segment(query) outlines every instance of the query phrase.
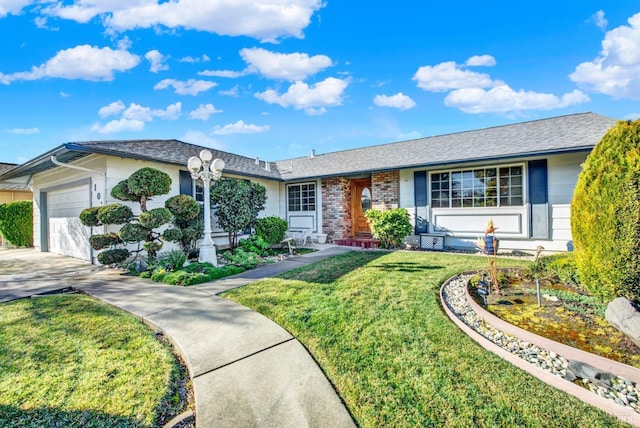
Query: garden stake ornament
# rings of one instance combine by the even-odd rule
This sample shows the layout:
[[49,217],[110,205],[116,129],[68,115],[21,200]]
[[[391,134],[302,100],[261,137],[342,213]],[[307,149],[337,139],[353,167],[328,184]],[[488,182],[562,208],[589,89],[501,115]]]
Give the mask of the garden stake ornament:
[[[499,286],[497,271],[497,251],[498,241],[495,235],[495,231],[498,228],[494,226],[493,219],[490,219],[485,226],[485,234],[484,239],[479,237],[476,243],[476,247],[480,249],[487,257],[488,264],[490,273],[496,294],[501,294]],[[491,245],[487,246],[487,239],[491,239]]]

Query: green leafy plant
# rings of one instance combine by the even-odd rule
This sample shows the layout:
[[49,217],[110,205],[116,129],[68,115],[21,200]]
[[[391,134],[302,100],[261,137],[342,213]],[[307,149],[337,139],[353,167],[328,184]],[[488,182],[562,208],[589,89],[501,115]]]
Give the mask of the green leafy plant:
[[28,247],[32,246],[33,240],[33,205],[32,201],[16,201],[0,205],[0,231],[6,239],[14,245],[20,247],[24,246]]
[[384,248],[391,248],[400,246],[405,237],[409,235],[413,229],[410,220],[409,214],[405,208],[396,208],[387,210],[369,209],[364,213],[367,219],[372,233],[375,238],[380,240]]
[[620,296],[640,302],[640,120],[634,121],[621,121],[606,134],[589,155],[580,174],[574,193],[571,209],[571,221],[576,263],[581,283],[593,294],[603,300],[608,301]]
[[262,239],[272,245],[279,244],[284,239],[286,231],[288,228],[288,222],[280,217],[273,216],[257,219],[255,226],[255,234]]
[[258,217],[259,212],[263,210],[266,202],[266,188],[260,184],[231,178],[222,178],[214,183],[211,189],[211,201],[214,212],[217,217],[218,226],[228,233],[229,244],[232,249],[236,247],[239,233],[252,227],[255,223]]
[[187,256],[183,251],[179,250],[172,250],[167,252],[159,254],[157,258],[157,264],[161,267],[170,272],[175,271],[183,267],[187,260]]
[[129,251],[126,249],[119,248],[121,249],[111,249],[105,250],[99,253],[97,257],[98,261],[102,264],[107,265],[111,265],[121,263],[127,259],[129,255]]
[[120,200],[138,202],[143,213],[147,211],[147,202],[151,200],[153,196],[161,195],[169,193],[172,180],[169,175],[159,170],[149,167],[145,167],[135,172],[127,179],[117,184],[111,191],[111,196]]
[[96,217],[99,222],[100,223],[96,225],[107,224],[123,224],[128,222],[134,217],[132,210],[128,207],[124,205],[120,204],[110,204],[104,206],[98,207]]
[[103,249],[109,247],[114,247],[119,244],[122,244],[123,242],[119,235],[116,233],[110,232],[110,233],[98,235],[94,235],[89,238],[89,242],[91,246],[94,250],[98,250]]
[[258,235],[254,234],[247,238],[239,240],[238,249],[241,249],[246,252],[250,253],[254,253],[260,256],[266,256],[270,254],[270,250],[271,244]]
[[260,260],[257,254],[251,252],[247,252],[240,248],[236,248],[235,250],[225,252],[222,254],[226,261],[230,264],[241,267],[248,270],[256,268],[259,264]]
[[165,240],[178,243],[183,251],[190,256],[197,254],[197,241],[203,237],[203,211],[199,203],[192,197],[185,195],[177,195],[170,198],[165,202],[165,206],[173,215],[172,227],[168,228],[162,233]]

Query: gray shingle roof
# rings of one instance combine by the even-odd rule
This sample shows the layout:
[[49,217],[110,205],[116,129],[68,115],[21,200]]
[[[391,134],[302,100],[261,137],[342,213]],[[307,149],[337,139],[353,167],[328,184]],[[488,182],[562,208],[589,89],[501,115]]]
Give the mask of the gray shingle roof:
[[107,141],[72,142],[64,144],[18,167],[4,175],[0,174],[0,180],[30,175],[55,167],[50,159],[50,155],[56,155],[59,161],[67,163],[93,153],[174,164],[186,167],[189,157],[199,155],[200,151],[206,148],[211,151],[214,157],[224,160],[226,173],[258,178],[281,179],[274,165],[269,171],[265,166],[265,162],[261,161],[257,165],[254,159],[226,152],[187,143],[177,140],[113,140]]
[[281,177],[285,180],[293,180],[316,177],[331,176],[412,167],[433,166],[483,160],[493,160],[534,155],[586,150],[590,150],[617,121],[614,119],[592,113],[583,113],[490,128],[444,135],[317,155],[313,157],[291,159],[277,162]]
[[[21,184],[8,183],[4,182],[0,182],[0,190],[17,191],[21,191],[28,190],[28,186]],[[11,170],[17,166],[17,164],[8,163],[4,163],[0,162],[0,176]]]

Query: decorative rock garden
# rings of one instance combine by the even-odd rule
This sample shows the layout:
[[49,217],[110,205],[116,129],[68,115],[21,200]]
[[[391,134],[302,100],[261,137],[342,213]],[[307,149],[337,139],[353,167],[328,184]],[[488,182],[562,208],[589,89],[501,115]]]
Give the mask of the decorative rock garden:
[[[640,386],[631,380],[605,372],[583,362],[568,359],[557,353],[540,347],[498,329],[489,323],[474,310],[467,298],[467,283],[474,274],[464,274],[449,280],[441,289],[442,299],[452,313],[467,326],[502,349],[545,371],[581,386],[600,396],[613,401],[640,414],[640,404],[638,400],[640,393]],[[632,422],[629,418],[621,417],[625,422]]]

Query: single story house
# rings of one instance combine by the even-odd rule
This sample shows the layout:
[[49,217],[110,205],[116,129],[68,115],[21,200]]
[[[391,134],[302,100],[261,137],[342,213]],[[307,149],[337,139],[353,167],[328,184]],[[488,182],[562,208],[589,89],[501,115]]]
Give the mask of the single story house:
[[[490,218],[495,222],[502,249],[535,250],[539,244],[549,251],[565,251],[571,239],[570,202],[581,166],[592,149],[617,120],[592,113],[581,113],[515,124],[322,154],[311,152],[310,156],[270,162],[212,149],[213,155],[227,163],[222,176],[248,179],[266,186],[268,199],[263,216],[275,215],[287,219],[291,230],[307,230],[313,237],[321,233],[328,235],[329,242],[371,236],[363,212],[368,208],[407,208],[416,230],[410,240],[432,250],[437,246],[471,247]],[[31,185],[34,192],[34,245],[42,251],[50,251],[88,260],[95,260],[86,238],[93,232],[79,223],[78,214],[86,207],[118,202],[109,196],[112,187],[142,167],[153,167],[168,173],[173,181],[170,195],[154,198],[148,208],[163,206],[165,199],[175,194],[190,194],[202,200],[201,188],[193,182],[186,167],[188,158],[205,148],[175,140],[140,140],[136,141],[95,141],[63,144],[1,175],[0,181]],[[226,235],[218,230],[213,233],[217,244],[226,245]]]
[[[26,200],[33,200],[33,194],[27,184],[11,183],[6,183],[0,182],[0,205],[10,202]],[[0,162],[0,176],[17,166],[17,164]],[[0,246],[7,246],[8,242],[5,240],[0,232]]]

